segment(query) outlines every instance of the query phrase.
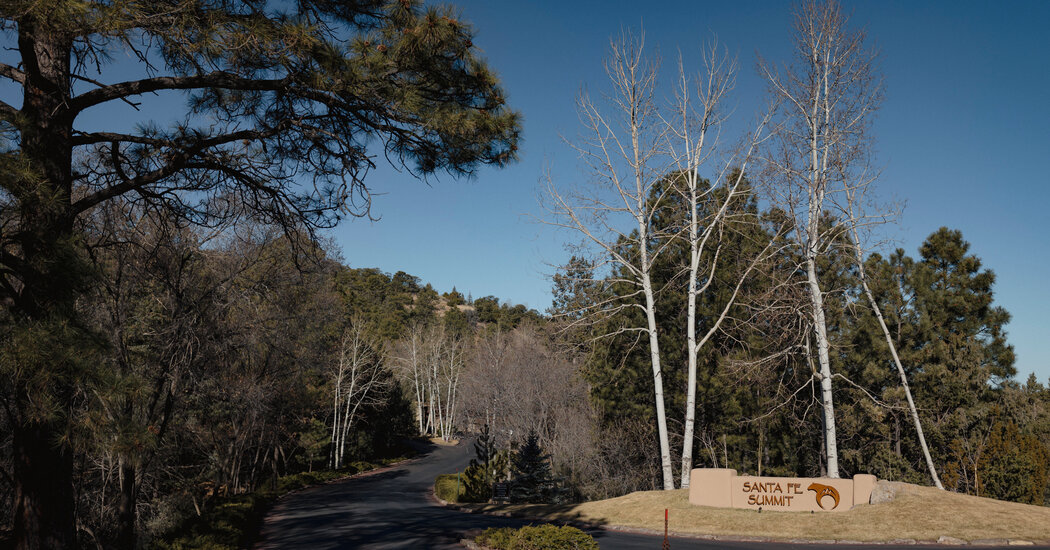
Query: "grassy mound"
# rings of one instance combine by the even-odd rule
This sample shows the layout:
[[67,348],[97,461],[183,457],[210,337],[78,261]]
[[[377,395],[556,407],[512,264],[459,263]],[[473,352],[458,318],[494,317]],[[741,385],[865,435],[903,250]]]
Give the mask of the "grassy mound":
[[639,492],[608,500],[561,506],[539,505],[475,505],[470,507],[486,511],[508,512],[549,521],[579,521],[657,531],[663,531],[664,509],[670,510],[670,531],[685,534],[736,536],[753,536],[777,539],[880,541],[899,539],[934,541],[943,536],[966,540],[1013,539],[1032,541],[1050,541],[1050,508],[994,500],[901,483],[892,483],[893,500],[876,504],[861,505],[842,513],[815,514],[728,509],[696,506],[688,503],[688,490]]

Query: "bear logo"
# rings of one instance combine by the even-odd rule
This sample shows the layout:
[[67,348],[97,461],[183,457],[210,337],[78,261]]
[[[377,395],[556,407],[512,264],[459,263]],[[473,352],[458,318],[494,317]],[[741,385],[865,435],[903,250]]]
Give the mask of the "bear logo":
[[817,504],[821,509],[826,510],[826,509],[822,501],[823,497],[829,496],[833,498],[834,504],[831,509],[835,509],[839,505],[840,497],[839,493],[834,487],[818,483],[812,483],[808,488],[808,490],[814,491]]

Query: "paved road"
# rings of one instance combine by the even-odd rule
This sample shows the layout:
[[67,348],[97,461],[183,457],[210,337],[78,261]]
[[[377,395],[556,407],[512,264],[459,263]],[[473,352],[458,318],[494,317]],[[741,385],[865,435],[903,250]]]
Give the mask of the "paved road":
[[[429,496],[436,475],[460,470],[468,464],[472,446],[462,444],[456,447],[427,446],[418,458],[386,471],[300,491],[282,499],[266,517],[257,549],[387,549],[400,548],[423,549],[443,549],[462,548],[457,544],[467,530],[497,526],[520,526],[526,523],[522,520],[469,514],[438,506]],[[675,538],[670,541],[672,550],[759,548],[763,550],[830,550],[834,546],[733,542]],[[661,549],[661,537],[596,530],[591,533],[605,550]],[[850,550],[905,550],[915,546],[850,546]]]

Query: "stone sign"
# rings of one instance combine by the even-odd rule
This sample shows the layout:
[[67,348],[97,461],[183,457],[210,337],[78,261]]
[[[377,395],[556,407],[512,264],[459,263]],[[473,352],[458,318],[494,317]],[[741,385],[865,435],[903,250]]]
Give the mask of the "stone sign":
[[689,501],[696,505],[739,508],[759,510],[813,512],[836,511],[846,511],[858,504],[867,504],[876,481],[875,476],[859,474],[850,479],[832,478],[796,478],[740,476],[732,469],[702,468],[691,470]]

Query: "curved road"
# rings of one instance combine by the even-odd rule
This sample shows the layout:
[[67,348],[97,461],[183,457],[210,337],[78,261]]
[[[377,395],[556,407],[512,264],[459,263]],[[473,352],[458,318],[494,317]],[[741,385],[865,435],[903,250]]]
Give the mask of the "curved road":
[[[463,548],[457,543],[468,530],[499,526],[517,527],[529,523],[523,520],[464,513],[439,506],[430,495],[436,475],[463,470],[472,455],[472,445],[461,444],[455,447],[426,446],[419,457],[387,470],[297,492],[284,497],[266,517],[256,549],[385,549],[389,548],[440,549]],[[760,548],[764,550],[800,550],[808,548],[827,550],[833,546],[825,544],[810,545],[699,540],[686,538],[671,538],[671,548],[675,550]],[[660,549],[663,538],[598,529],[591,531],[603,550],[636,549]],[[869,545],[850,545],[851,550],[903,550],[914,546]]]

